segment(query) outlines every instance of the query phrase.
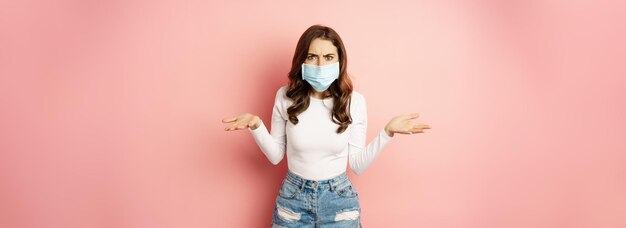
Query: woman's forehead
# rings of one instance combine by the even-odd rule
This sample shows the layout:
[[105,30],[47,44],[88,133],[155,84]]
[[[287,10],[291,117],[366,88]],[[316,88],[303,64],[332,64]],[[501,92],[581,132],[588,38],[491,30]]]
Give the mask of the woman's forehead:
[[337,53],[337,49],[330,40],[326,40],[318,38],[315,38],[311,43],[308,51],[309,53],[320,54],[329,54],[333,53],[335,54]]

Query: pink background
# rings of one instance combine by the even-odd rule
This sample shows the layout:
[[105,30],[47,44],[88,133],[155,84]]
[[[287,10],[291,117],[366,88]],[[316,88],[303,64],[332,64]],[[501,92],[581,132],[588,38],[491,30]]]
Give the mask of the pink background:
[[258,114],[268,123],[276,90],[284,84],[298,37],[308,26],[319,23],[335,28],[344,40],[349,56],[349,69],[357,90],[367,97],[369,117],[368,141],[395,115],[420,112],[420,120],[434,127],[425,134],[397,136],[363,175],[349,174],[360,194],[364,227],[510,227],[626,227],[626,78],[626,5],[624,1],[388,1],[384,4],[359,1],[249,1],[130,1],[1,1],[0,10],[0,227],[269,227],[277,191],[286,171],[286,159],[276,166],[270,164],[247,131],[223,132],[222,118],[246,112]]

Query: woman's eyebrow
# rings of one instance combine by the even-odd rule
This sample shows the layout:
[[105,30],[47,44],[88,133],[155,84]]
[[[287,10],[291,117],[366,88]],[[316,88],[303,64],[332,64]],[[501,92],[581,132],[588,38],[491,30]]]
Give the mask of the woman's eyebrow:
[[[312,53],[308,53],[309,56],[319,56],[316,54]],[[329,53],[331,54],[322,55],[325,56],[332,56],[336,55],[333,53]]]

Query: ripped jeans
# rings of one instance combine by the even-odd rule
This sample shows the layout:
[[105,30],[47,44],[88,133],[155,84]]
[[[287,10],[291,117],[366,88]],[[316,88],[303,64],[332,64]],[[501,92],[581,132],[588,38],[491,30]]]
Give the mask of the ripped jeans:
[[360,217],[361,211],[357,192],[345,172],[331,179],[316,181],[304,179],[288,170],[287,175],[283,181],[277,197],[273,215],[272,228],[310,227],[325,228],[338,227],[345,228],[361,228]]

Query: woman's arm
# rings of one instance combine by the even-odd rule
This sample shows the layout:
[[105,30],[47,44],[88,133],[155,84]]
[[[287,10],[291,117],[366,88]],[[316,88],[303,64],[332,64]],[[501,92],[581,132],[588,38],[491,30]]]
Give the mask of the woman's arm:
[[285,87],[281,87],[276,94],[271,120],[271,133],[269,133],[263,121],[259,121],[259,125],[256,129],[248,128],[261,150],[272,164],[276,165],[283,159],[286,148],[286,133],[285,131],[286,121],[283,117],[282,113],[284,110],[284,101]]
[[384,146],[393,138],[386,133],[385,129],[381,129],[373,141],[366,145],[367,115],[367,109],[365,100],[362,95],[353,93],[353,97],[352,98],[353,102],[351,105],[354,110],[352,114],[353,120],[352,126],[350,131],[349,148],[349,165],[352,171],[359,175],[364,172],[378,156],[384,147]]

